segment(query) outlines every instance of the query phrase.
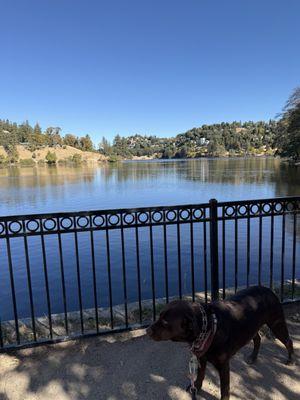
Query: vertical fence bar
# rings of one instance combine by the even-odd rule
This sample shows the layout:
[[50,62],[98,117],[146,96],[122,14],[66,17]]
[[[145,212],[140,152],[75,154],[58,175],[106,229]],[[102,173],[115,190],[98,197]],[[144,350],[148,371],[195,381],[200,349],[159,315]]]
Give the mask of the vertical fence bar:
[[127,292],[126,273],[126,268],[125,249],[124,231],[123,226],[123,216],[122,212],[120,216],[121,220],[121,239],[122,259],[122,264],[123,284],[123,290],[124,302],[125,320],[125,324],[127,328],[128,326],[128,308],[127,303],[128,301],[127,296]]
[[248,213],[247,218],[247,288],[249,287],[250,277],[250,219],[249,215],[250,211],[248,207],[247,212],[248,210],[247,215]]
[[258,266],[258,284],[261,285],[261,277],[262,259],[262,218],[261,211],[260,209],[259,222],[259,243]]
[[[81,280],[80,268],[79,255],[78,236],[78,234],[75,230],[74,234],[75,238],[75,248],[76,264],[77,280],[78,292],[78,296],[80,312],[80,320],[81,332],[83,335],[84,331],[83,310],[82,299]],[[76,220],[74,216],[73,221],[74,225],[74,229],[76,229]]]
[[194,241],[193,224],[192,222],[193,218],[192,209],[190,209],[190,232],[191,250],[191,280],[192,296],[192,300],[194,303],[195,299],[195,279],[194,260]]
[[282,238],[281,264],[281,282],[280,295],[281,301],[283,301],[284,295],[284,289],[285,263],[285,216],[286,218],[285,211],[282,217]]
[[222,207],[222,219],[223,217],[222,226],[222,271],[223,277],[222,275],[223,287],[223,291],[222,296],[224,300],[226,296],[226,235],[225,218],[225,214],[224,207]]
[[237,292],[238,284],[238,225],[237,212],[237,207],[235,207],[235,217],[234,221],[235,231],[235,268],[235,293]]
[[182,283],[181,260],[181,243],[180,234],[179,215],[179,211],[178,209],[177,226],[177,244],[178,262],[178,278],[179,294],[179,298],[182,299]]
[[219,298],[219,263],[218,240],[218,203],[216,199],[211,199],[209,203],[210,203],[210,247],[211,269],[211,296],[213,301],[218,300]]
[[30,306],[31,314],[32,327],[34,340],[35,341],[37,340],[36,333],[35,317],[34,308],[33,296],[32,289],[31,274],[30,263],[28,247],[28,242],[27,238],[26,231],[25,221],[22,221],[24,236],[24,240],[25,256],[26,264],[27,280],[29,295]]
[[60,221],[58,217],[56,220],[57,224],[58,234],[59,254],[60,264],[60,270],[62,286],[63,302],[64,311],[65,327],[66,335],[70,334],[69,333],[68,320],[67,307],[66,290],[65,281],[64,264],[63,257],[62,240],[60,230]]
[[297,216],[296,212],[294,212],[293,217],[293,251],[292,270],[292,300],[294,300],[295,292],[295,283],[296,265],[296,244],[297,220]]
[[108,218],[106,214],[105,218],[106,222],[106,240],[107,260],[108,279],[109,287],[109,299],[110,313],[111,325],[111,329],[114,329],[113,307],[112,300],[112,288],[111,273],[111,269],[110,250],[109,231],[108,228]]
[[[204,279],[205,297],[205,301],[207,304],[208,298],[208,285],[207,266],[207,224],[205,220],[203,223],[203,248],[204,266]],[[206,208],[204,208],[204,218],[206,218]]]
[[[135,230],[136,252],[137,275],[137,277],[138,295],[139,311],[139,319],[141,325],[142,323],[142,305],[141,286],[141,282],[140,263],[139,244],[139,235],[138,228],[136,225]],[[138,222],[138,215],[136,211],[135,213],[135,220],[137,224]]]
[[[0,348],[3,348],[4,346],[3,336],[2,329],[2,323],[1,314],[0,316]],[[0,224],[1,231],[2,233],[2,229],[5,229],[2,226],[2,224]],[[1,244],[1,240],[0,242]]]
[[3,336],[2,329],[2,322],[0,317],[0,348],[3,348],[4,346]]
[[149,228],[150,230],[150,255],[151,273],[151,277],[152,293],[152,297],[153,317],[154,322],[156,319],[156,313],[155,294],[155,283],[154,264],[154,258],[153,239],[153,229],[151,224]]
[[273,252],[274,248],[274,216],[272,213],[271,218],[271,228],[270,247],[270,283],[269,285],[272,290],[273,288],[273,266],[274,256]]
[[[92,265],[93,282],[93,286],[94,302],[95,314],[96,332],[99,333],[99,325],[98,304],[98,297],[97,288],[96,267],[95,257],[94,240],[94,235],[92,230],[90,232],[91,247]],[[89,221],[90,227],[92,228],[93,224],[93,220],[91,215]]]
[[9,230],[7,222],[5,222],[6,238],[7,254],[8,258],[8,262],[10,279],[11,290],[13,305],[14,318],[16,335],[17,340],[17,344],[20,344],[20,338],[18,320],[18,315],[16,297],[15,287],[14,278],[13,267],[12,260],[10,243],[9,236]]
[[[40,219],[41,237],[42,250],[43,266],[44,275],[46,291],[47,309],[48,313],[49,329],[50,338],[52,339],[53,337],[52,318],[51,305],[50,296],[49,285],[48,272],[47,261],[45,244],[45,240],[43,232],[44,232],[43,221],[44,220]],[[55,223],[54,219],[52,223]],[[45,222],[46,224],[46,219]]]
[[167,230],[165,222],[165,212],[164,215],[164,223],[163,227],[164,247],[164,260],[165,278],[165,289],[166,303],[170,302],[169,301],[169,294],[168,275],[168,258],[167,239]]

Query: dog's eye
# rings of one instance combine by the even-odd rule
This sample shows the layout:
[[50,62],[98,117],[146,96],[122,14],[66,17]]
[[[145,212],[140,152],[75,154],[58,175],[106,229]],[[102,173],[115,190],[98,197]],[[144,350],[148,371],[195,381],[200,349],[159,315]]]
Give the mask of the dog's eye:
[[168,322],[166,320],[162,320],[162,324],[165,328],[166,327],[168,326]]

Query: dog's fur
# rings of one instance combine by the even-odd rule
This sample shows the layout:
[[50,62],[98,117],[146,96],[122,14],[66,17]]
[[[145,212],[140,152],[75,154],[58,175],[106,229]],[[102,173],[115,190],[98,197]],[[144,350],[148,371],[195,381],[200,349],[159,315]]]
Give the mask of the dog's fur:
[[[195,383],[197,389],[200,391],[205,374],[206,362],[212,363],[219,372],[221,388],[221,400],[229,400],[230,379],[229,360],[241,348],[253,339],[254,349],[249,358],[249,363],[256,362],[261,340],[258,331],[264,324],[268,325],[274,336],[284,344],[288,352],[288,363],[292,363],[293,347],[292,339],[290,339],[282,307],[277,297],[270,289],[260,286],[256,286],[241,291],[227,300],[214,302],[209,304],[203,304],[208,317],[209,324],[211,324],[211,314],[215,314],[218,322],[215,336],[210,347],[204,356],[199,359],[198,377]],[[202,327],[202,317],[199,305],[179,299],[168,304],[161,313],[159,319],[147,329],[148,336],[157,341],[168,340],[186,342],[191,345],[198,336]]]

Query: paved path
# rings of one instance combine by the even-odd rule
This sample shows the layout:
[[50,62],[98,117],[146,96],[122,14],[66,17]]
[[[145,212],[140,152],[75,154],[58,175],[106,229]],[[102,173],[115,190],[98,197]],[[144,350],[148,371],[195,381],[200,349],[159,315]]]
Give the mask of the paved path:
[[[186,345],[166,342],[162,343],[153,342],[143,335],[143,330],[132,333],[104,338],[95,338],[19,351],[13,354],[0,354],[0,400],[77,400],[81,399],[100,400],[180,400],[191,399],[183,390],[187,383],[186,375],[189,354]],[[300,366],[286,366],[284,362],[286,358],[285,350],[278,342],[263,338],[261,352],[257,365],[250,367],[244,361],[244,356],[250,352],[250,347],[245,348],[232,360],[232,399],[258,400],[300,400]],[[212,400],[219,399],[218,379],[213,368],[208,366],[207,376],[200,399]],[[289,326],[295,345],[297,357],[300,353],[300,323],[289,321]]]

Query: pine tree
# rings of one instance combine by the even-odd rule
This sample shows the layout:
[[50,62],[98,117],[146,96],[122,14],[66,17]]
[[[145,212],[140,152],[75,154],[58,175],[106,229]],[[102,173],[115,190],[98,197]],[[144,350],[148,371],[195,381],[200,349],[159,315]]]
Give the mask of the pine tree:
[[288,100],[283,110],[282,118],[278,127],[278,132],[276,140],[278,147],[278,152],[281,156],[288,157],[295,161],[300,161],[300,86],[294,90],[294,91]]

